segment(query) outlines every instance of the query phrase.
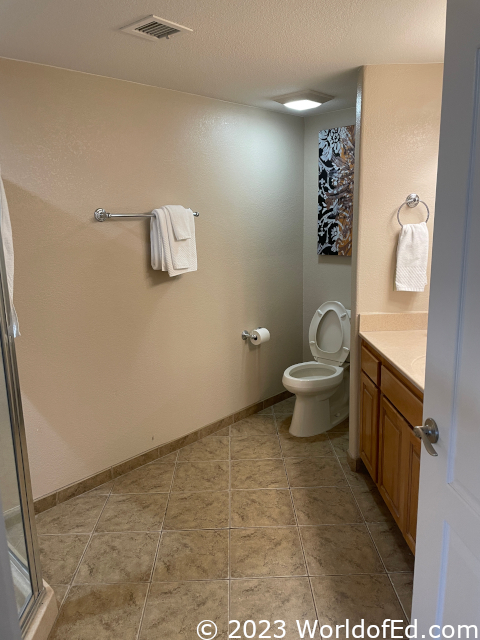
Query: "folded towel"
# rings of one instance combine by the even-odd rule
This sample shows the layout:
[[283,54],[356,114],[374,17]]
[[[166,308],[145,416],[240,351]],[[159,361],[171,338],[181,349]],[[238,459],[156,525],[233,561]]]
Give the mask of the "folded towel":
[[404,224],[399,236],[397,248],[397,259],[395,283],[395,287],[397,291],[410,291],[419,292],[423,291],[427,283],[427,273],[429,238],[427,223],[423,222],[418,224]]
[[192,216],[192,212],[190,209],[186,209],[182,206],[178,205],[169,205],[164,207],[165,210],[170,217],[170,219],[175,235],[176,240],[190,239],[191,237],[190,225]]
[[190,214],[187,219],[189,238],[177,240],[172,223],[171,217],[165,206],[152,211],[150,235],[151,239],[151,260],[152,268],[156,270],[168,271],[170,277],[197,270],[197,260],[195,238],[195,229],[193,212],[189,209],[185,210]]
[[9,295],[11,316],[9,329],[14,337],[20,336],[18,318],[13,303],[14,269],[14,255],[12,231],[7,201],[0,170],[0,232],[2,240],[4,254],[7,282]]

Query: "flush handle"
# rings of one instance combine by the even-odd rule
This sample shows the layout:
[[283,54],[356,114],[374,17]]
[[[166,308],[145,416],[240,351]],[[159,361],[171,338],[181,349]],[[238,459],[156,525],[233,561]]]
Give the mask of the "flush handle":
[[423,441],[423,443],[428,453],[433,456],[438,456],[438,454],[432,445],[438,442],[439,438],[439,431],[436,422],[431,418],[427,418],[423,426],[414,427],[413,431],[415,436]]

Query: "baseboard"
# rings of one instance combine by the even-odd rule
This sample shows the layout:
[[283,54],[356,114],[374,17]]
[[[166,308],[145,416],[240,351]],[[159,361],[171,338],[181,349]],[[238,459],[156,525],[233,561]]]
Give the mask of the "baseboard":
[[72,498],[92,490],[114,479],[150,462],[174,452],[181,448],[210,435],[234,423],[292,396],[291,392],[285,391],[269,398],[251,405],[181,437],[142,453],[88,477],[34,500],[35,514],[41,513]]

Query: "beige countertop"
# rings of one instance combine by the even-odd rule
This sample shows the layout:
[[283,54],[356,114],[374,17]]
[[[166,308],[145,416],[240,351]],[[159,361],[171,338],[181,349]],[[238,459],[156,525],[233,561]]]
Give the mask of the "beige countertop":
[[385,358],[391,364],[396,368],[422,392],[424,391],[427,336],[427,330],[400,330],[396,331],[362,331],[358,334]]

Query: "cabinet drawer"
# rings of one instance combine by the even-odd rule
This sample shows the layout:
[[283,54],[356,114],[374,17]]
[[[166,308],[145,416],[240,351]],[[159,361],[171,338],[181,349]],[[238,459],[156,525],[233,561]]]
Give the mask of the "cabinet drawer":
[[384,366],[381,367],[381,391],[407,420],[412,426],[417,426],[422,424],[423,410],[423,403],[396,377]]
[[361,352],[361,368],[372,381],[378,386],[380,385],[380,381],[381,363],[374,355],[363,346],[362,345]]

